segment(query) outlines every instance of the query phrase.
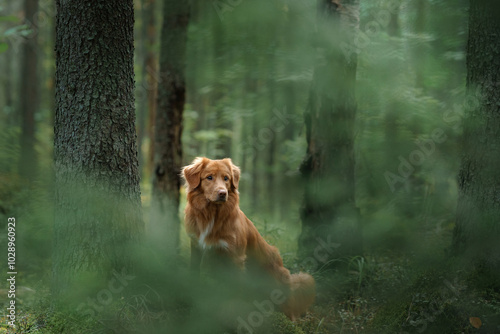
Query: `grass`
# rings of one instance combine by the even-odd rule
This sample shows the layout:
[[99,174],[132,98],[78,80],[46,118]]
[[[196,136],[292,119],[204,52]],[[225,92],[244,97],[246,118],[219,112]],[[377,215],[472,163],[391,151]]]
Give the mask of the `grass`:
[[[263,324],[253,329],[255,334],[262,334],[393,333],[494,333],[500,331],[500,293],[493,288],[473,289],[474,279],[463,271],[454,269],[452,264],[436,268],[419,269],[404,258],[386,257],[351,258],[346,266],[318,277],[318,294],[317,301],[308,314],[293,323],[279,311],[267,316]],[[55,310],[50,305],[50,297],[47,293],[40,301],[24,303],[21,299],[17,317],[17,332],[7,328],[5,316],[1,320],[0,333],[145,333],[164,332],[165,328],[177,328],[177,333],[194,333],[197,329],[184,324],[198,318],[197,312],[189,305],[172,304],[163,308],[157,305],[162,296],[152,292],[148,294],[132,294],[113,303],[106,314],[101,314],[95,319],[84,318],[76,313]],[[218,327],[221,333],[235,333],[235,327]],[[199,316],[200,321],[204,321],[203,316]]]
[[[380,250],[369,255],[334,260],[318,269],[313,275],[317,281],[318,291],[317,300],[307,315],[293,322],[279,312],[275,312],[267,317],[261,326],[255,327],[254,334],[282,334],[413,333],[500,333],[500,290],[497,282],[484,279],[485,275],[452,262],[441,252],[430,248],[426,254],[415,255],[393,251],[380,255]],[[17,330],[7,327],[5,316],[0,317],[0,333],[41,333],[45,334],[66,333],[164,333],[168,327],[174,333],[200,333],[208,325],[212,333],[236,333],[234,322],[232,300],[223,307],[218,281],[210,282],[203,288],[192,289],[192,284],[181,276],[178,282],[171,275],[170,268],[162,269],[161,264],[150,264],[154,270],[147,279],[138,278],[133,282],[139,285],[130,289],[123,298],[118,298],[94,319],[66,310],[56,310],[51,304],[51,296],[40,280],[39,274],[20,276],[19,295],[17,299]],[[283,239],[279,228],[269,223],[264,230],[268,232],[268,239]],[[286,266],[295,271],[300,270],[297,261],[287,254],[284,258]],[[7,300],[0,298],[0,306],[5,309]],[[49,281],[45,272],[44,279]]]

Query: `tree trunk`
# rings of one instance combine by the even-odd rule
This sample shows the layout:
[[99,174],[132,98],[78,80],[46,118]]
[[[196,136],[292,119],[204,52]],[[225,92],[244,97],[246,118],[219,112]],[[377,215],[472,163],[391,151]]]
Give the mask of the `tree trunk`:
[[157,43],[156,22],[156,18],[155,9],[157,8],[157,4],[155,0],[147,0],[148,4],[147,12],[148,26],[148,45],[149,47],[146,58],[145,70],[147,71],[148,89],[147,97],[148,101],[148,136],[150,141],[148,159],[145,166],[149,176],[153,171],[154,167],[155,145],[155,124],[157,105],[158,82],[162,79],[157,76],[158,64],[158,60],[155,52],[153,49],[153,45]]
[[500,235],[500,203],[498,199],[500,195],[500,111],[500,94],[498,80],[500,73],[500,41],[498,37],[500,33],[500,7],[496,2],[483,0],[471,0],[469,15],[469,38],[467,50],[467,94],[463,138],[463,152],[459,178],[459,194],[456,225],[453,238],[454,253],[465,255],[481,268],[491,273],[496,272],[498,284],[500,264],[500,246],[498,242]]
[[[401,143],[405,141],[400,138],[400,118],[402,115],[401,110],[404,110],[405,107],[398,101],[397,97],[394,96],[389,99],[385,99],[385,102],[382,107],[382,112],[384,119],[384,135],[385,145],[388,149],[385,150],[385,161],[386,161],[392,164],[394,161],[398,161],[398,157],[401,153]],[[388,36],[396,37],[400,37],[401,35],[399,20],[400,5],[390,13],[390,20],[387,29]],[[369,186],[370,196],[379,196],[378,190],[376,186]],[[400,44],[399,39],[393,39],[391,45],[393,48],[394,52],[400,48]],[[405,69],[398,63],[392,63],[395,69],[394,73],[399,73]],[[407,64],[403,64],[403,66],[407,66]]]
[[230,118],[228,118],[227,113],[224,109],[223,99],[227,93],[225,84],[223,83],[224,71],[224,66],[227,61],[226,38],[226,30],[219,16],[216,11],[211,11],[212,15],[211,15],[213,39],[214,83],[214,87],[211,93],[211,105],[215,113],[215,129],[219,132],[215,148],[215,159],[223,159],[231,156],[231,138],[228,134],[232,128],[232,122]]
[[25,20],[33,31],[28,37],[22,47],[21,80],[21,90],[20,94],[21,106],[21,148],[19,164],[19,172],[21,176],[28,179],[32,179],[36,174],[37,169],[35,147],[35,114],[38,108],[39,99],[38,94],[38,68],[37,64],[38,34],[38,29],[35,25],[35,21],[38,10],[38,0],[25,0],[24,8],[25,12]]
[[388,35],[395,37],[400,37],[401,33],[400,31],[399,14],[400,10],[400,6],[399,6],[392,11],[391,10],[390,16],[390,20],[388,25],[387,30]]
[[176,255],[179,244],[180,222],[178,214],[179,204],[179,192],[181,183],[180,174],[180,169],[182,165],[182,146],[181,142],[182,128],[182,117],[184,108],[186,87],[185,82],[185,68],[187,33],[189,18],[189,3],[185,1],[168,0],[164,2],[163,21],[161,36],[160,65],[161,78],[158,88],[158,104],[155,123],[155,151],[153,185],[153,200],[151,225],[150,231],[159,244],[163,244],[168,255]]
[[[157,78],[155,77],[157,70],[155,53],[153,49],[156,42],[155,0],[142,0],[141,5],[141,23],[142,21],[141,34],[142,78],[142,90],[141,99],[139,104],[138,121],[138,136],[139,164],[141,168],[141,173],[142,177],[151,175],[154,153],[154,118],[156,106]],[[148,156],[144,156],[142,150],[143,142],[147,134],[150,140]]]
[[[18,125],[18,120],[16,116],[17,113],[13,111],[14,105],[14,97],[13,90],[12,86],[14,85],[13,74],[12,68],[14,64],[13,57],[13,50],[9,49],[2,55],[6,58],[2,67],[2,73],[4,73],[3,81],[3,85],[5,98],[5,102],[4,111],[5,109],[7,114],[6,119],[6,126],[13,127]],[[12,144],[18,144],[17,143],[10,143]]]
[[[419,88],[425,88],[425,78],[426,60],[427,52],[425,44],[426,42],[421,41],[417,41],[417,45],[415,46],[414,57],[415,66],[416,86]],[[416,15],[415,28],[416,34],[421,35],[425,34],[426,18],[426,4],[427,0],[418,0],[415,2],[416,10]]]
[[133,31],[134,14],[132,0],[97,0],[91,3],[74,0],[57,0],[56,35],[56,103],[54,147],[55,153],[55,175],[56,179],[53,271],[54,292],[65,295],[83,288],[81,280],[91,278],[106,284],[115,270],[121,273],[131,266],[131,246],[143,233],[135,127],[134,96],[134,73],[133,60],[134,54]]
[[[346,52],[354,43],[359,21],[359,0],[342,1],[340,5],[328,0],[320,0],[319,5],[318,39],[322,57],[315,68],[308,109],[305,114],[306,134],[308,144],[306,157],[301,167],[305,183],[305,192],[303,206],[301,213],[303,228],[299,241],[299,254],[314,258],[313,250],[325,243],[337,245],[328,249],[330,259],[361,254],[361,242],[358,212],[355,202],[354,157],[354,127],[356,107],[355,86],[357,58],[355,53]],[[316,265],[329,260],[322,256],[314,260]]]
[[[276,187],[275,177],[276,171],[276,161],[275,159],[277,155],[277,137],[279,132],[271,130],[270,134],[271,138],[265,138],[267,153],[265,170],[266,174],[265,190],[266,206],[266,211],[273,215],[278,211],[275,210],[277,201],[278,203],[280,194],[275,191]],[[276,104],[275,80],[272,80],[276,77],[275,62],[276,62],[275,55],[276,50],[273,50],[269,60],[269,79],[267,80],[269,95],[269,110],[266,115],[273,115],[272,110]],[[271,124],[271,116],[268,116],[266,120],[265,119],[266,124]]]

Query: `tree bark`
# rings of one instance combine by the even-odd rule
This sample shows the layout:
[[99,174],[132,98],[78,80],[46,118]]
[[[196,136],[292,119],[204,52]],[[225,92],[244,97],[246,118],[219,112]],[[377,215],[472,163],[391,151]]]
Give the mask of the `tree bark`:
[[187,33],[189,18],[189,2],[172,0],[165,0],[163,14],[164,15],[161,36],[160,65],[161,79],[158,86],[158,104],[155,123],[155,151],[153,185],[153,207],[150,232],[158,242],[166,247],[167,255],[177,255],[179,243],[180,223],[178,214],[179,204],[179,192],[181,183],[180,174],[180,169],[182,165],[182,146],[181,142],[182,130],[182,117],[184,108],[186,87],[185,80],[185,68]]
[[115,271],[122,272],[131,266],[131,244],[139,239],[143,232],[135,126],[134,95],[134,55],[133,32],[134,13],[132,0],[97,0],[92,2],[75,0],[56,0],[56,103],[54,148],[55,152],[55,212],[53,268],[55,292],[65,295],[83,287],[79,280],[91,277],[106,283]]
[[32,29],[32,33],[27,38],[22,47],[21,80],[21,90],[20,95],[21,107],[21,147],[19,163],[19,172],[21,176],[27,179],[32,179],[36,174],[37,169],[35,147],[35,114],[38,108],[39,103],[38,90],[38,61],[37,57],[38,39],[38,28],[35,21],[36,15],[38,11],[38,0],[25,0],[24,6],[25,16],[25,23]]
[[[359,21],[359,0],[341,1],[340,5],[328,0],[320,0],[319,5],[318,41],[320,58],[315,68],[308,109],[305,113],[306,135],[308,145],[306,157],[301,167],[305,183],[305,194],[301,212],[303,228],[299,241],[299,252],[301,256],[314,257],[313,251],[324,242],[335,244],[339,247],[330,248],[330,259],[361,254],[361,242],[358,212],[355,202],[354,126],[356,109],[355,86],[357,58],[355,53],[346,52],[354,43]],[[326,262],[324,257],[315,261]]]
[[500,7],[496,2],[483,0],[471,0],[469,15],[469,38],[467,50],[467,97],[465,105],[465,111],[461,168],[459,174],[459,194],[456,225],[453,238],[453,246],[455,253],[467,257],[480,267],[496,274],[498,283],[500,264],[500,246],[498,242],[500,235],[500,204],[499,200],[500,192],[500,94],[498,78],[500,77],[500,41],[498,37],[500,33]]

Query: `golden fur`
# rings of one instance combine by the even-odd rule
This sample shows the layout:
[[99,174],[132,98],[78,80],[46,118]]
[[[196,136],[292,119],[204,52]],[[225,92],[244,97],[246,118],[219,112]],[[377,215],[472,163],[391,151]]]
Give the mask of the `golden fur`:
[[187,205],[185,211],[185,228],[191,238],[192,260],[195,266],[199,265],[198,260],[195,255],[196,248],[208,249],[215,248],[227,254],[234,264],[244,270],[247,258],[253,260],[266,272],[286,291],[287,301],[281,305],[282,311],[292,320],[304,314],[315,299],[315,283],[313,277],[306,273],[292,274],[283,265],[282,259],[277,248],[268,244],[260,234],[254,225],[239,208],[239,198],[238,187],[240,176],[240,169],[232,163],[231,159],[213,160],[206,158],[196,158],[191,164],[183,168],[182,174],[186,182],[187,196]]

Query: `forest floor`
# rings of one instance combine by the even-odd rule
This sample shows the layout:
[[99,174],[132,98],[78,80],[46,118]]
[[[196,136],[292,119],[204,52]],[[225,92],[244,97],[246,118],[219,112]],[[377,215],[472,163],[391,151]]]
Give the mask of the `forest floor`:
[[[347,266],[317,275],[318,291],[317,301],[308,314],[292,323],[282,313],[276,312],[267,318],[265,324],[256,328],[253,334],[275,334],[393,333],[500,333],[500,293],[493,288],[481,284],[478,279],[462,270],[457,270],[437,259],[434,263],[427,263],[425,267],[408,257],[407,256],[357,257],[350,260]],[[39,305],[48,305],[36,300],[38,295],[31,289],[23,287],[18,299],[17,330],[12,330],[6,326],[6,316],[1,317],[0,333],[145,333],[131,325],[131,321],[150,323],[156,321],[163,324],[171,318],[166,312],[144,312],[148,307],[145,303],[141,306],[136,305],[127,311],[128,316],[115,320],[113,326],[107,326],[108,330],[98,329],[105,322],[103,318],[97,322],[82,318],[69,316]],[[472,284],[481,288],[471,288]],[[224,333],[237,333],[229,330]]]
[[486,278],[487,273],[478,273],[472,274],[456,267],[453,263],[446,263],[444,259],[435,259],[435,263],[427,263],[424,268],[418,260],[412,261],[411,257],[382,256],[378,257],[359,258],[343,273],[337,273],[319,283],[325,293],[320,293],[316,305],[308,316],[297,323],[306,333],[477,333],[500,333],[500,293],[493,286],[497,284]]

